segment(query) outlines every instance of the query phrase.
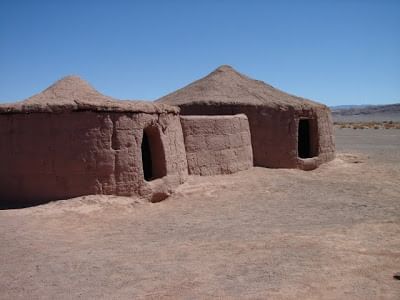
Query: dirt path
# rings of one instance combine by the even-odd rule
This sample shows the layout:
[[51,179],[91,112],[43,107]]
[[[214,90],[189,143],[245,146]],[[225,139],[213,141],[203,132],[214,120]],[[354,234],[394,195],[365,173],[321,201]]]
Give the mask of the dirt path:
[[362,130],[337,129],[338,159],[316,170],[308,171],[256,168],[229,176],[193,177],[166,201],[153,204],[134,199],[115,197],[83,197],[25,209],[0,211],[0,299],[169,299],[207,299],[211,298],[250,299],[400,299],[400,282],[393,279],[393,274],[400,271],[400,130]]

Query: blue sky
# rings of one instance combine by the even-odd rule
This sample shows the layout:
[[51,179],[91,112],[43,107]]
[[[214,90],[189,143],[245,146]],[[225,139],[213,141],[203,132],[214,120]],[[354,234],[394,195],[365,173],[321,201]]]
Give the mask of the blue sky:
[[257,79],[263,80],[287,92],[319,101],[329,105],[350,104],[374,104],[400,102],[400,1],[378,0],[294,1],[229,1],[225,0],[203,1],[174,0],[166,1],[104,1],[98,0],[38,1],[0,0],[0,102],[10,102],[23,99],[39,92],[61,77],[71,74],[78,75],[87,80],[102,93],[123,99],[155,99],[179,88],[207,74],[222,64],[229,64],[239,71]]

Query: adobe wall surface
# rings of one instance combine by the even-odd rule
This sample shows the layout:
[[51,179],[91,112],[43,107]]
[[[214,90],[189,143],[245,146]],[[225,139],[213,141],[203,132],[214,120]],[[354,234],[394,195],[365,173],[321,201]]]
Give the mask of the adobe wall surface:
[[332,117],[331,113],[329,109],[322,109],[317,111],[317,115],[319,127],[319,156],[322,162],[326,162],[335,159],[335,138],[333,124]]
[[[275,108],[263,106],[245,105],[181,105],[181,115],[232,115],[242,113],[248,117],[250,128],[253,153],[255,166],[274,168],[288,168],[313,169],[322,163],[333,159],[335,149],[334,144],[332,124],[329,109],[312,108],[305,110],[296,110],[293,108]],[[305,160],[298,157],[297,142],[298,128],[298,124],[300,117],[308,117],[317,119],[318,123],[318,145],[319,153],[317,157]]]
[[[317,148],[318,156],[308,159],[303,159],[297,158],[297,167],[301,169],[307,170],[311,170],[316,168],[323,163],[330,161],[335,158],[335,144],[333,130],[333,123],[331,118],[331,114],[328,108],[313,108],[312,110],[296,112],[295,116],[296,120],[296,133],[298,129],[298,120],[303,117],[307,117],[313,119],[317,121]],[[297,140],[297,134],[296,137]]]
[[198,175],[207,175],[228,174],[243,170],[250,169],[253,165],[253,157],[251,143],[251,138],[248,120],[244,114],[230,116],[181,116],[181,120],[185,143],[189,174]]
[[[152,199],[157,194],[166,192],[174,186],[184,181],[187,176],[187,164],[179,116],[175,114],[164,114],[93,112],[81,112],[17,114],[0,114],[0,204],[9,201],[16,205],[45,202],[50,200],[63,199],[78,196],[92,194],[138,195]],[[143,129],[152,124],[159,129],[165,153],[167,176],[152,182],[144,182],[142,165],[141,146]]]

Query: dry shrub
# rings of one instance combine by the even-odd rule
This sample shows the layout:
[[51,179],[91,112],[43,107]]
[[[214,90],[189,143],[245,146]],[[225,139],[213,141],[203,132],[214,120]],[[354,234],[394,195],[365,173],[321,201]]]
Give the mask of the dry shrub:
[[400,129],[400,122],[390,121],[385,121],[379,122],[372,121],[368,122],[350,122],[346,123],[344,122],[336,123],[338,127],[342,129],[343,128],[364,129]]

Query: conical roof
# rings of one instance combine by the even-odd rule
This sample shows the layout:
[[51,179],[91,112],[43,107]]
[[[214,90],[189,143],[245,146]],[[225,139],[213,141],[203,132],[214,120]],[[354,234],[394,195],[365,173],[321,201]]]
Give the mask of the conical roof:
[[323,105],[306,99],[288,94],[262,81],[255,80],[234,70],[231,66],[223,65],[218,68],[206,76],[180,89],[157,100],[155,102],[179,106],[194,104],[214,105],[235,104],[261,106],[283,107],[292,106],[301,108],[309,106],[323,106]]
[[110,97],[103,95],[96,90],[86,81],[77,76],[67,76],[62,78],[40,93],[33,96],[25,100],[23,103],[27,105],[46,105],[59,104],[57,105],[66,104],[73,104],[77,102],[95,104],[104,104],[117,100]]
[[87,82],[77,76],[67,76],[59,80],[43,91],[20,102],[9,104],[4,104],[0,105],[0,113],[21,113],[44,112],[83,111],[81,110],[104,111],[116,111],[153,113],[170,112],[178,113],[178,109],[170,106],[146,101],[125,101],[116,99],[102,94],[96,90]]

